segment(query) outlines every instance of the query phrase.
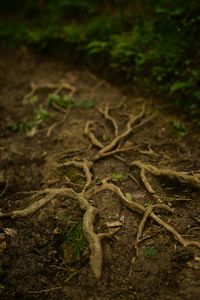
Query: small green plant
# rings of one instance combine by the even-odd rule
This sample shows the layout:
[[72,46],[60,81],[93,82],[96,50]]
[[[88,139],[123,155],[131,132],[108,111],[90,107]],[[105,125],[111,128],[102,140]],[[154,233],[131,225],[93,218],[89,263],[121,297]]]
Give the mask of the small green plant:
[[147,245],[149,246],[145,246],[143,249],[143,254],[146,258],[151,257],[157,256],[156,255],[157,251],[155,247],[151,245]]
[[112,173],[111,176],[111,180],[115,182],[120,181],[122,181],[124,178],[124,176],[120,173],[115,172],[117,173]]
[[188,133],[188,131],[185,126],[181,121],[177,120],[173,120],[171,124],[173,132],[179,137],[183,137],[187,135]]
[[56,235],[55,243],[60,245],[62,251],[64,255],[65,256],[67,252],[71,257],[68,261],[78,260],[80,259],[85,249],[87,244],[83,235],[82,225],[82,221],[73,220],[71,215],[70,215],[65,212],[61,212],[56,215],[57,225],[59,229],[59,232],[57,236]]
[[48,102],[49,106],[53,106],[53,104],[55,104],[61,107],[66,109],[70,107],[73,107],[85,109],[90,109],[95,107],[95,102],[91,100],[87,99],[79,99],[75,100],[71,97],[67,95],[61,95],[53,94],[49,94],[48,97]]
[[73,104],[73,100],[70,96],[66,95],[50,94],[48,96],[48,102],[49,106],[53,106],[53,104],[55,104],[65,109],[66,109],[72,106]]
[[32,119],[27,119],[25,118],[21,120],[17,120],[16,122],[10,122],[6,123],[5,128],[14,133],[21,133],[29,131],[33,128],[36,127],[36,128],[40,128],[45,121],[50,115],[48,111],[44,108],[41,106],[40,106],[34,111],[34,115]]
[[28,121],[26,120],[18,120],[15,122],[10,122],[6,123],[5,128],[11,132],[14,133],[22,133],[26,131],[28,127]]
[[32,120],[33,126],[41,127],[41,126],[44,122],[50,115],[50,114],[46,109],[41,106],[40,106],[35,110],[34,114],[33,121]]
[[74,254],[77,259],[80,259],[86,246],[86,242],[84,237],[83,235],[82,226],[82,222],[79,223],[71,229],[71,231],[66,235],[66,239],[65,242],[67,243],[71,243],[73,246]]
[[87,109],[85,110],[90,109],[91,109],[95,107],[95,102],[91,100],[85,99],[81,99],[77,100],[75,103],[74,101],[74,106],[78,108]]

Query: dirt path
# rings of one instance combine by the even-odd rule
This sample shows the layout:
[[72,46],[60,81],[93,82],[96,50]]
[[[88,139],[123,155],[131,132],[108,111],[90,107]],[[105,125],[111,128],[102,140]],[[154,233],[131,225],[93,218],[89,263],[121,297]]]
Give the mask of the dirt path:
[[0,149],[0,196],[1,212],[0,253],[1,257],[0,272],[0,296],[4,299],[106,299],[174,299],[200,299],[200,181],[199,134],[192,125],[187,124],[188,136],[185,128],[176,126],[178,116],[165,111],[161,105],[134,95],[125,96],[119,90],[85,70],[71,69],[64,63],[46,60],[21,50],[14,53],[4,54],[0,61],[0,105],[1,113],[0,126],[1,130]]

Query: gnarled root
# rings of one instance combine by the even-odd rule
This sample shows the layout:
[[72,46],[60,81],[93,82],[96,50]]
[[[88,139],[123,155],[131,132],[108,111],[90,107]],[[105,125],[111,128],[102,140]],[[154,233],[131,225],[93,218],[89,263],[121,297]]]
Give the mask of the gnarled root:
[[[83,233],[89,245],[91,253],[90,256],[90,265],[93,272],[96,278],[98,279],[101,277],[102,273],[103,252],[102,249],[101,240],[106,237],[110,237],[115,234],[118,229],[114,229],[110,232],[106,233],[100,233],[96,234],[94,229],[95,217],[98,212],[97,208],[89,204],[88,199],[81,193],[76,193],[73,189],[67,188],[63,188],[59,189],[47,189],[43,192],[47,194],[39,200],[27,207],[23,209],[19,210],[15,210],[11,212],[7,213],[0,213],[0,218],[8,217],[15,218],[26,217],[34,213],[44,206],[54,198],[57,196],[61,196],[70,197],[78,201],[81,209],[85,212],[83,216]],[[37,194],[41,194],[40,192]]]
[[70,84],[64,81],[65,80],[61,80],[57,83],[54,83],[46,81],[47,82],[41,82],[37,83],[33,82],[30,83],[30,92],[24,96],[23,101],[25,101],[31,98],[38,90],[45,89],[54,90],[54,94],[59,94],[62,90],[66,90],[70,91],[69,95],[71,96],[76,92],[76,88]]
[[152,193],[156,193],[155,192],[148,181],[145,175],[146,172],[148,172],[155,176],[162,176],[167,177],[170,179],[180,181],[178,182],[183,183],[197,189],[200,189],[200,180],[199,176],[195,174],[191,175],[190,175],[186,172],[179,172],[168,169],[161,169],[154,166],[150,164],[144,163],[140,161],[133,161],[130,166],[135,166],[139,168],[141,171],[141,177],[144,184],[148,192]]
[[84,194],[85,190],[88,188],[92,181],[92,174],[90,170],[92,168],[93,164],[93,162],[89,161],[84,159],[83,161],[71,161],[59,164],[57,164],[57,167],[64,167],[73,166],[77,168],[81,168],[84,172],[85,174],[86,182],[84,187],[82,191],[82,194]]
[[[123,193],[120,188],[113,184],[105,181],[104,180],[101,186],[90,189],[87,193],[87,197],[91,197],[97,193],[98,193],[105,190],[109,190],[113,192],[118,195],[123,204],[131,210],[137,212],[141,214],[144,214],[147,210],[147,212],[141,225],[139,235],[141,232],[141,228],[143,231],[143,227],[146,221],[146,218],[149,217],[153,219],[155,221],[162,226],[174,236],[175,240],[177,240],[183,247],[194,246],[200,248],[200,242],[194,241],[189,241],[183,238],[180,233],[179,233],[170,225],[164,221],[159,217],[151,211],[147,209],[142,205],[133,200],[128,200]],[[170,208],[164,207],[166,208],[170,211]]]
[[127,151],[131,149],[133,148],[122,148],[120,149],[118,146],[120,141],[127,137],[133,130],[141,127],[152,119],[155,116],[151,116],[148,118],[144,119],[146,112],[145,106],[142,106],[141,111],[136,115],[129,115],[129,120],[127,123],[125,130],[121,133],[119,133],[119,131],[117,123],[114,118],[110,116],[109,112],[109,108],[107,105],[104,110],[98,109],[100,113],[102,113],[105,118],[106,119],[112,122],[112,124],[114,128],[115,137],[107,145],[103,145],[98,139],[92,131],[92,130],[91,126],[95,123],[91,121],[87,122],[85,126],[84,132],[91,142],[93,146],[94,146],[100,149],[99,150],[92,160],[94,162],[104,157],[112,155],[121,152]]
[[91,253],[90,256],[90,265],[92,270],[94,274],[97,279],[101,278],[102,273],[103,255],[101,240],[106,237],[110,237],[115,233],[116,233],[118,229],[113,229],[113,231],[108,233],[102,233],[96,234],[94,229],[95,217],[98,212],[96,207],[90,206],[89,206],[85,213],[83,217],[83,232],[86,239],[89,244]]
[[119,129],[118,125],[116,121],[109,113],[109,105],[106,105],[104,109],[105,110],[103,110],[99,108],[98,107],[98,111],[105,117],[105,119],[109,120],[112,124],[114,128],[115,137],[116,136],[118,136]]
[[143,217],[139,226],[138,225],[138,229],[136,239],[134,245],[137,251],[138,244],[140,243],[140,242],[143,232],[144,228],[148,218],[149,218],[153,210],[158,209],[164,209],[172,213],[173,213],[173,209],[168,206],[164,204],[155,204],[157,205],[152,205],[146,208],[145,213],[144,211]]

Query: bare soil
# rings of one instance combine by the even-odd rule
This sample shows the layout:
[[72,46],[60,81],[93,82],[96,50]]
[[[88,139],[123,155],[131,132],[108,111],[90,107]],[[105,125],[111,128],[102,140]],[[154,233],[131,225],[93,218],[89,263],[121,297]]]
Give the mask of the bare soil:
[[[66,63],[31,54],[25,49],[14,51],[1,51],[0,64],[0,196],[1,214],[23,209],[39,201],[42,197],[41,191],[57,189],[74,190],[78,195],[83,191],[87,178],[82,167],[78,169],[73,162],[92,162],[91,170],[92,178],[86,191],[101,187],[103,179],[119,188],[127,198],[132,198],[145,209],[155,204],[164,204],[173,209],[173,214],[165,210],[155,210],[155,214],[181,234],[182,238],[200,243],[200,188],[191,186],[189,182],[182,183],[178,180],[167,176],[155,176],[149,172],[145,176],[156,193],[151,193],[142,180],[139,168],[131,164],[134,160],[150,164],[162,170],[185,172],[199,180],[200,164],[199,150],[200,138],[198,129],[183,116],[179,115],[161,102],[143,98],[134,92],[127,95],[120,89],[99,78],[84,68],[73,68]],[[149,217],[145,224],[139,244],[135,245],[139,225],[143,215],[132,210],[117,195],[108,189],[94,195],[88,202],[91,207],[96,207],[98,212],[94,221],[94,233],[110,232],[117,226],[117,230],[101,240],[103,258],[101,277],[97,279],[91,266],[91,246],[82,227],[85,210],[74,198],[57,193],[46,205],[23,217],[8,216],[0,218],[0,299],[89,299],[93,300],[126,299],[143,300],[147,299],[166,300],[200,300],[200,250],[198,246],[183,246],[168,230]],[[126,129],[129,116],[139,114],[144,103],[147,115],[122,139],[110,150],[130,149],[95,159],[102,147],[96,146],[85,131],[85,126],[88,121],[92,121],[89,133],[93,133],[103,147],[111,142]],[[48,95],[56,90],[48,87],[49,83],[59,85],[60,79],[74,88],[72,98],[76,104],[66,109],[58,105],[48,106]],[[40,106],[50,114],[38,124],[28,128],[19,128],[20,121],[28,124]],[[172,122],[177,119],[184,123],[189,133],[184,136],[173,130]],[[30,101],[22,101],[29,92],[31,83],[44,86],[33,93],[39,99],[29,98]],[[113,119],[119,125],[119,133],[115,132]],[[107,106],[111,120],[103,113]],[[65,94],[71,92],[70,88],[59,92]],[[13,124],[18,124],[18,128],[13,128]],[[73,163],[65,167],[64,163]],[[56,164],[62,164],[59,169]]]

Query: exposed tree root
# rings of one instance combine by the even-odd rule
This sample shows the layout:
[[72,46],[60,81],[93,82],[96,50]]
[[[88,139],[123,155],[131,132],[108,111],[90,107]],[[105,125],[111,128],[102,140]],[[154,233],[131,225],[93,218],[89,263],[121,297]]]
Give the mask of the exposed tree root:
[[187,172],[179,172],[168,169],[160,169],[150,164],[144,163],[140,161],[133,161],[130,166],[136,166],[140,169],[142,174],[141,175],[142,180],[147,190],[151,193],[155,193],[155,192],[148,181],[145,175],[145,172],[148,172],[156,176],[162,176],[167,177],[170,179],[174,180],[174,179],[180,182],[188,185],[194,188],[199,189],[200,189],[200,179],[196,174],[190,175],[189,176]]
[[47,189],[43,191],[46,195],[39,200],[24,209],[20,210],[13,211],[9,213],[0,213],[0,218],[8,217],[15,218],[26,217],[34,213],[44,206],[54,198],[60,196],[70,197],[73,199],[78,200],[79,204],[81,208],[85,212],[83,216],[83,233],[89,245],[91,253],[90,256],[90,265],[92,270],[97,278],[100,278],[102,273],[102,265],[103,255],[102,251],[101,240],[106,237],[110,237],[117,232],[118,228],[114,229],[110,232],[106,233],[100,233],[96,234],[94,227],[95,217],[98,212],[97,208],[89,204],[88,199],[84,197],[82,193],[76,193],[73,189],[67,188],[60,189]]
[[150,147],[151,146],[148,146],[148,150],[139,150],[139,154],[140,152],[141,154],[150,156],[155,157],[159,157],[159,154],[155,153]]
[[71,108],[66,109],[68,110],[64,110],[65,114],[63,118],[59,121],[54,123],[48,128],[47,132],[46,136],[47,135],[48,138],[51,134],[51,133],[55,127],[65,122],[65,121],[69,115]]
[[40,200],[38,200],[29,206],[23,209],[19,210],[15,210],[11,212],[5,213],[0,212],[0,218],[10,217],[14,219],[15,218],[27,217],[28,216],[36,212],[41,208],[44,206],[54,198],[59,195],[66,196],[70,197],[74,199],[75,195],[75,193],[73,189],[63,188],[65,189],[46,189],[42,191],[35,192],[35,197],[39,196],[44,195]]
[[143,120],[145,116],[146,110],[144,105],[143,105],[139,114],[135,115],[129,115],[129,120],[127,123],[126,128],[123,132],[119,134],[118,131],[118,126],[115,120],[109,114],[109,107],[107,106],[102,112],[101,108],[99,111],[104,115],[105,119],[109,119],[112,123],[115,130],[115,136],[111,141],[111,142],[106,145],[104,145],[100,142],[92,131],[91,126],[95,123],[91,121],[87,122],[85,126],[84,132],[87,137],[88,137],[92,144],[94,146],[98,147],[100,149],[97,153],[92,159],[94,162],[102,158],[121,152],[127,151],[133,148],[124,148],[120,149],[118,146],[119,142],[121,141],[129,135],[133,130],[143,126],[145,124],[151,120],[154,116],[151,116]]
[[34,203],[26,208],[21,210],[16,210],[8,213],[4,213],[0,212],[0,218],[5,217],[17,218],[20,217],[27,217],[27,216],[32,214],[39,210],[42,207],[53,199],[55,195],[53,194],[55,193],[50,193],[52,194],[47,194],[46,196],[39,200]]
[[76,92],[76,88],[70,84],[64,81],[65,80],[61,80],[57,83],[52,83],[47,81],[45,82],[41,82],[37,83],[31,82],[30,85],[30,92],[24,96],[23,101],[25,101],[29,99],[33,96],[35,95],[35,94],[38,90],[47,89],[54,90],[54,94],[59,94],[62,90],[66,90],[70,91],[69,96],[71,96]]
[[[104,179],[101,185],[92,186],[92,168],[97,160],[122,152],[128,151],[134,148],[134,146],[126,147],[120,147],[120,142],[136,129],[141,127],[152,119],[152,116],[145,118],[145,107],[143,106],[139,114],[135,116],[130,116],[125,129],[120,134],[117,123],[109,113],[109,106],[106,106],[104,110],[99,110],[106,120],[112,123],[114,131],[114,138],[106,145],[100,142],[93,132],[92,126],[95,122],[88,121],[85,126],[84,132],[89,139],[92,145],[98,148],[96,155],[89,160],[84,159],[80,160],[73,159],[67,162],[55,164],[56,168],[73,166],[83,170],[85,179],[85,183],[80,193],[71,188],[49,188],[42,191],[35,192],[35,197],[41,197],[40,199],[27,207],[23,209],[5,213],[0,212],[0,218],[8,217],[15,218],[25,217],[33,214],[55,198],[61,197],[69,197],[74,200],[78,201],[80,208],[84,211],[83,220],[83,233],[90,247],[90,266],[95,276],[99,279],[102,274],[103,254],[101,242],[103,238],[110,237],[117,232],[119,228],[115,228],[105,233],[95,233],[95,218],[98,213],[97,208],[93,206],[93,197],[97,194],[106,190],[113,192],[127,208],[142,215],[142,220],[138,228],[135,244],[136,250],[141,239],[147,219],[150,218],[166,229],[183,247],[194,246],[200,248],[200,242],[186,240],[181,234],[177,232],[175,228],[164,221],[152,211],[156,209],[164,209],[171,213],[174,211],[166,205],[162,204],[153,205],[146,208],[134,199],[130,200],[117,185],[111,183]],[[139,168],[141,172],[141,178],[148,192],[152,194],[155,192],[146,178],[146,171],[156,176],[166,176],[196,188],[200,189],[200,177],[194,174],[192,176],[185,172],[178,172],[167,169],[159,169],[149,164],[144,163],[140,161],[134,161],[130,164]],[[71,90],[71,94],[75,92],[74,88],[66,83],[61,82],[58,84],[32,84],[30,93],[25,96],[26,98],[32,96],[39,88],[48,88],[55,89],[54,93],[58,93],[63,89]],[[148,154],[153,155],[152,150]],[[48,129],[50,134],[52,129]]]
[[99,108],[98,109],[99,112],[104,115],[105,119],[106,119],[110,121],[111,121],[112,125],[113,125],[114,129],[115,136],[118,136],[119,128],[116,121],[115,120],[109,113],[109,105],[106,105],[104,109],[105,110],[103,110]]
[[147,179],[145,172],[145,170],[143,169],[141,169],[140,176],[142,180],[143,184],[144,183],[146,190],[150,193],[154,194],[155,192],[153,188],[151,186],[148,180]]
[[145,106],[143,106],[140,113],[138,115],[134,116],[130,116],[128,121],[126,130],[125,130],[120,134],[113,139],[110,143],[102,148],[99,152],[94,159],[95,160],[101,158],[101,155],[106,153],[112,150],[119,142],[120,141],[129,135],[133,130],[133,126],[142,120],[142,119],[145,115]]
[[84,194],[85,190],[88,188],[92,181],[92,174],[90,170],[93,165],[93,162],[85,160],[81,161],[72,161],[60,164],[57,164],[57,167],[61,167],[74,166],[78,168],[84,169],[83,170],[85,174],[86,180],[86,181],[85,185],[82,191],[82,194]]
[[91,130],[91,125],[95,124],[94,123],[93,121],[90,121],[86,122],[86,123],[84,131],[85,135],[88,136],[88,137],[90,140],[92,144],[93,145],[101,149],[105,146],[96,138],[96,137]]
[[155,204],[157,205],[152,205],[146,208],[145,213],[144,211],[143,217],[139,226],[138,225],[138,229],[136,239],[134,243],[135,248],[136,250],[136,254],[138,251],[138,244],[140,243],[141,239],[144,229],[147,219],[149,218],[151,214],[154,209],[164,209],[172,213],[173,213],[173,209],[167,206],[168,205],[160,204]]
[[102,273],[103,255],[102,249],[101,240],[106,237],[110,237],[119,230],[114,228],[111,232],[107,233],[102,233],[96,234],[94,229],[95,217],[98,212],[96,208],[92,206],[89,206],[85,213],[83,217],[83,232],[86,239],[90,246],[91,253],[90,254],[90,264],[91,268],[97,279],[101,278]]
[[[104,190],[109,190],[117,194],[125,206],[129,208],[131,210],[138,213],[143,214],[146,212],[147,208],[133,200],[128,200],[123,193],[120,188],[113,184],[105,181],[104,180],[102,186],[96,187],[92,189],[90,189],[87,193],[88,197],[91,197],[100,192]],[[189,241],[185,239],[170,225],[165,222],[159,217],[152,212],[151,212],[149,216],[150,217],[155,221],[162,226],[174,236],[175,240],[177,240],[183,247],[194,246],[200,248],[200,242],[194,241]],[[166,206],[165,207],[165,208],[172,212],[172,210]],[[148,217],[148,212],[147,215]]]

